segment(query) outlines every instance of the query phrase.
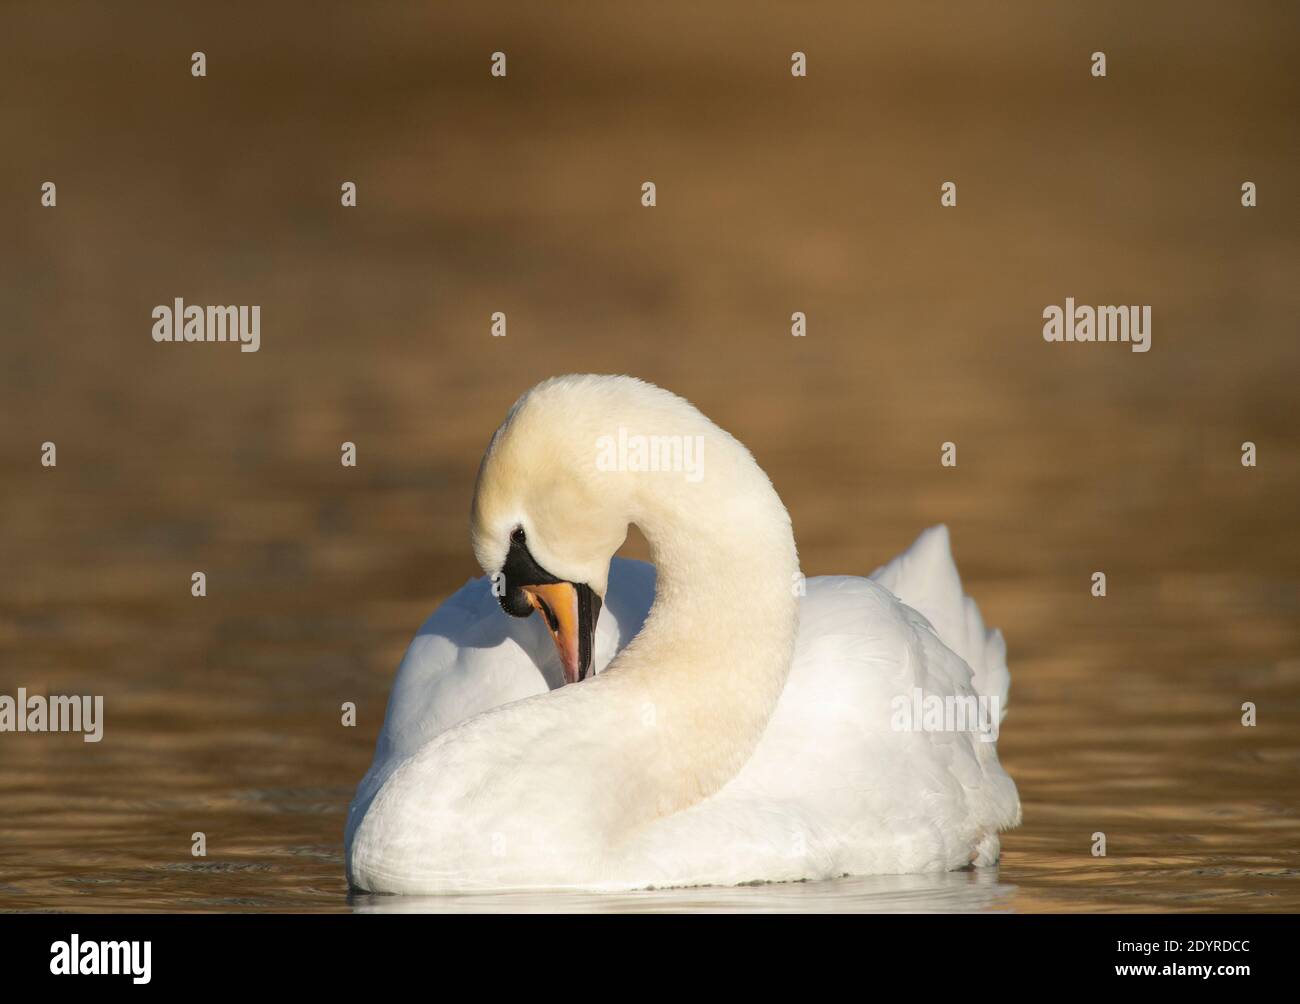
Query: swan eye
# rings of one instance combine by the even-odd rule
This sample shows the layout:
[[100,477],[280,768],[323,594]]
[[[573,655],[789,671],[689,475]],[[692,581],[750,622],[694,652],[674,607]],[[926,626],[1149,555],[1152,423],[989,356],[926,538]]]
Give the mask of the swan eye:
[[513,543],[521,545],[525,544],[525,530],[521,527],[516,527],[511,533],[510,538]]

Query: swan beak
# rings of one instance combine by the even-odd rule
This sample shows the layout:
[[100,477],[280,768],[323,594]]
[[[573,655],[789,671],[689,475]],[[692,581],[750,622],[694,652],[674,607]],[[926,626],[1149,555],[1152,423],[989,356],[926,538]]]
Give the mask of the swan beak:
[[541,614],[551,634],[562,664],[566,683],[576,683],[591,673],[594,663],[595,626],[601,606],[600,597],[587,585],[561,581],[552,583],[522,586],[522,591],[529,604]]

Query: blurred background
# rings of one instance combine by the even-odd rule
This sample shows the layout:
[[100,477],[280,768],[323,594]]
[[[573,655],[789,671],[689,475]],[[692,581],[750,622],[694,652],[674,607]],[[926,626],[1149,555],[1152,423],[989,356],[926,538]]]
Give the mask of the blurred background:
[[[868,573],[934,522],[948,522],[966,587],[1008,639],[1013,686],[999,750],[1024,799],[1025,825],[1006,836],[999,872],[654,897],[513,904],[551,909],[641,907],[1300,910],[1300,560],[1296,385],[1298,374],[1297,7],[1293,3],[823,3],[88,3],[7,1],[0,12],[0,499],[0,693],[104,694],[105,738],[0,734],[0,910],[349,910],[340,844],[347,801],[370,760],[396,662],[425,615],[478,570],[467,542],[467,511],[481,449],[516,396],[541,378],[570,371],[628,372],[682,393],[751,448],[790,508],[806,574]],[[261,304],[261,350],[153,343],[151,309],[178,296],[193,304]],[[1084,304],[1151,304],[1154,347],[1044,343],[1041,311],[1069,296]],[[958,208],[940,208],[939,186],[957,182]],[[957,443],[959,467],[939,466],[942,442]],[[357,443],[358,467],[340,466],[341,442]],[[340,207],[342,182],[357,183],[358,207]],[[357,702],[357,727],[340,726],[341,702]],[[808,78],[791,78],[793,51],[807,53]],[[1258,208],[1240,206],[1242,182],[1258,185]],[[508,314],[508,336],[490,337],[492,312]],[[790,337],[792,312],[808,314],[807,337]],[[642,182],[657,183],[658,207],[640,206]],[[58,467],[40,466],[42,442],[57,443]],[[57,209],[39,205],[45,180],[57,183]],[[1240,725],[1242,702],[1258,704],[1258,727]],[[495,50],[507,53],[508,77],[489,76]],[[195,570],[208,574],[208,597],[190,597]],[[1110,579],[1106,599],[1088,592],[1096,570]],[[207,54],[207,78],[190,76],[193,51]],[[1109,60],[1104,80],[1088,72],[1094,50]],[[1239,462],[1245,440],[1258,444],[1257,468]],[[190,856],[193,832],[206,833],[208,857]],[[1107,833],[1108,857],[1090,855],[1096,831]]]

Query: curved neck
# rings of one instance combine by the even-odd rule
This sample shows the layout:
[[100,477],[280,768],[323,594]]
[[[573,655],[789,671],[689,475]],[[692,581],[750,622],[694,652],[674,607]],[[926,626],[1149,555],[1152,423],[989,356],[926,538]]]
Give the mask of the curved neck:
[[640,802],[655,815],[673,813],[712,795],[742,768],[762,735],[784,687],[790,668],[797,625],[797,554],[788,514],[764,473],[740,444],[713,425],[705,440],[706,476],[698,483],[644,476],[634,499],[631,518],[649,542],[657,574],[655,600],[642,630],[598,678],[620,695],[619,703],[638,716],[628,742],[638,783],[651,785],[653,797]]

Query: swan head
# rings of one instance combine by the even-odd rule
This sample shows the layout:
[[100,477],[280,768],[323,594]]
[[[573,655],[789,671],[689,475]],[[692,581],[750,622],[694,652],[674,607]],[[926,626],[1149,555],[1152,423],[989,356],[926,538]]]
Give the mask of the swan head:
[[597,468],[594,444],[597,429],[608,419],[610,380],[650,387],[629,378],[565,377],[539,384],[519,399],[494,434],[480,467],[471,514],[471,537],[475,552],[505,612],[517,617],[540,613],[555,643],[567,683],[576,683],[592,672],[595,628],[607,587],[611,558],[623,543],[631,520],[628,487]]
[[493,576],[501,608],[512,616],[526,617],[536,612],[541,615],[554,642],[561,661],[566,683],[577,683],[588,675],[593,666],[596,622],[603,604],[603,593],[598,593],[589,583],[564,580],[549,572],[536,561],[529,550],[524,528],[521,524],[512,530],[510,548],[501,570]]

